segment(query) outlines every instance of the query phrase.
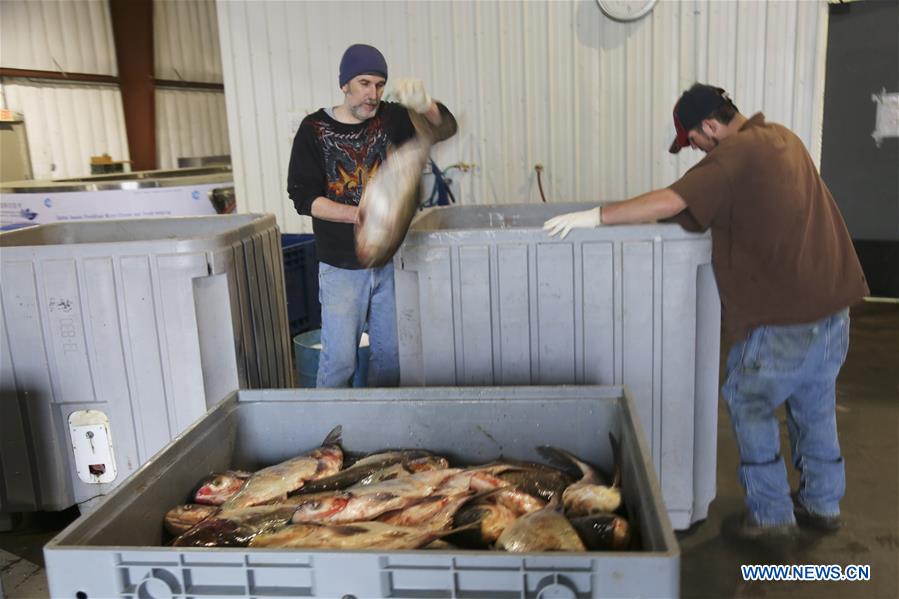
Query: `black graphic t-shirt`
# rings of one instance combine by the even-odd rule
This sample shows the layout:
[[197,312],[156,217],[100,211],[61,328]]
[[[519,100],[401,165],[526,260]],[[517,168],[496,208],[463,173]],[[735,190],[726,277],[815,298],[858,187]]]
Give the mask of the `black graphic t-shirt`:
[[[391,145],[398,146],[416,134],[406,107],[395,103],[382,102],[375,116],[359,124],[346,124],[336,121],[322,109],[306,117],[302,122],[294,139],[288,174],[288,193],[299,214],[311,216],[311,205],[316,198],[321,196],[343,204],[358,205],[366,182],[377,172]],[[319,261],[342,268],[355,269],[361,268],[355,254],[353,224],[327,221],[312,217]]]

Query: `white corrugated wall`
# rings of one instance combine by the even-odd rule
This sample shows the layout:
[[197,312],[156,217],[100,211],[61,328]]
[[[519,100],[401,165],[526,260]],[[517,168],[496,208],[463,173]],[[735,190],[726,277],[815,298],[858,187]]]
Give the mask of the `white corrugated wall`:
[[285,191],[291,138],[298,119],[322,106],[341,102],[336,73],[342,51],[353,42],[371,43],[384,51],[392,78],[409,74],[423,79],[434,97],[445,102],[460,122],[459,135],[435,148],[434,158],[441,167],[462,161],[477,167],[456,179],[461,183],[460,203],[494,203],[539,201],[534,165],[544,165],[544,188],[550,201],[592,201],[621,199],[669,183],[701,157],[694,151],[671,157],[667,150],[674,132],[670,111],[680,92],[698,79],[728,88],[743,113],[760,111],[795,130],[818,160],[820,149],[827,19],[826,1],[659,2],[648,17],[630,24],[606,19],[593,0],[506,2],[499,1],[271,2],[220,0],[217,4],[232,156],[241,211],[275,212],[285,232],[309,231],[308,219],[296,215]]
[[229,145],[224,93],[217,91],[157,88],[156,93],[156,116],[158,168],[163,169],[177,168],[177,159],[183,157],[217,156],[229,154]]
[[182,0],[176,1],[154,0],[154,63],[156,78],[161,79],[222,83],[222,72],[215,0]]
[[7,107],[24,115],[34,179],[62,179],[90,175],[90,156],[108,153],[114,160],[127,160],[129,156],[121,97],[118,87],[113,85],[99,85],[57,84],[45,82],[33,83],[22,80],[13,80],[0,86]]
[[[156,79],[213,83],[222,83],[222,70],[215,0],[198,0],[164,1],[156,0],[154,4],[154,66]],[[177,88],[159,88],[156,92],[156,115],[158,168],[177,168],[177,158],[222,155],[230,153],[224,95],[221,91]]]
[[[110,85],[93,85],[18,79],[6,79],[0,87],[0,105],[24,115],[34,178],[40,179],[76,177],[90,174],[90,156],[107,153],[116,160],[126,160],[130,157],[126,138],[121,96],[118,87]],[[88,0],[55,1],[29,0],[1,0],[0,5],[0,65],[10,68],[117,76],[117,69],[110,17],[107,3]]]
[[1,0],[0,5],[0,62],[4,67],[24,69],[112,75],[118,74],[108,3],[94,0]]
[[[62,83],[39,80],[7,79],[0,87],[0,105],[24,114],[31,158],[35,178],[68,178],[90,174],[90,155],[107,153],[117,160],[129,160],[120,90],[116,86]],[[97,74],[117,76],[117,67],[108,2],[97,0],[0,0],[0,65],[10,68]],[[207,0],[154,1],[155,75],[160,79],[222,83],[222,75],[215,1]],[[230,153],[223,91],[161,88],[156,92],[158,168],[175,168],[179,157],[226,154]]]

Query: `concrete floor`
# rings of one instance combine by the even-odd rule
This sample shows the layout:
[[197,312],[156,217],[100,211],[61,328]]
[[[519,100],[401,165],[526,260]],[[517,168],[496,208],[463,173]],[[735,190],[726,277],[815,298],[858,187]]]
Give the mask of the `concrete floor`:
[[[738,457],[724,403],[719,403],[718,491],[707,520],[677,535],[682,549],[682,597],[899,598],[899,304],[867,303],[853,308],[850,352],[838,382],[838,418],[841,442],[847,470],[847,493],[842,504],[844,528],[834,535],[824,536],[804,531],[796,542],[785,545],[756,545],[734,539],[726,530],[743,511],[743,495],[736,476]],[[0,533],[0,581],[8,599],[48,597],[41,547],[77,515],[76,507],[64,512],[27,514],[14,532]],[[740,571],[740,564],[870,564],[871,580],[867,582],[743,582]],[[784,430],[784,448],[788,447]]]

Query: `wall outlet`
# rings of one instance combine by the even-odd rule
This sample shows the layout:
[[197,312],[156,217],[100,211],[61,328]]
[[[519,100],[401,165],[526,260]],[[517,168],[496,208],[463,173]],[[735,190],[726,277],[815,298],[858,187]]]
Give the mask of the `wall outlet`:
[[117,472],[115,462],[108,417],[102,412],[95,410],[84,410],[71,413],[68,418],[70,435],[75,459],[76,471],[80,480],[86,483],[98,484],[112,482],[116,477]]

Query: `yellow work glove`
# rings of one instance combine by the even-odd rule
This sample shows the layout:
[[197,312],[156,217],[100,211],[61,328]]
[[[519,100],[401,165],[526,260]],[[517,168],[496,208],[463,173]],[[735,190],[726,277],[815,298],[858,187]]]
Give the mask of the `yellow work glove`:
[[432,99],[425,89],[423,82],[421,80],[413,78],[405,78],[397,81],[395,84],[392,96],[397,102],[418,113],[426,113],[430,108],[432,103]]
[[573,228],[595,228],[603,224],[601,216],[601,207],[588,210],[568,213],[556,216],[546,221],[543,226],[543,229],[549,231],[550,236],[555,236],[561,232],[560,239],[564,239]]

